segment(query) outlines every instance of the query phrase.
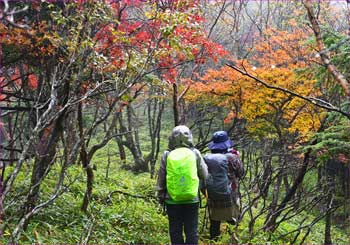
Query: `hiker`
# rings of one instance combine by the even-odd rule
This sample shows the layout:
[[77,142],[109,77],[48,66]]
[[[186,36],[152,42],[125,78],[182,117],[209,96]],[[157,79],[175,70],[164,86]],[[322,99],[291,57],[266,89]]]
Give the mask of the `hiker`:
[[[199,180],[204,182],[208,174],[207,167],[199,151],[193,147],[193,138],[190,130],[187,126],[181,125],[174,128],[169,139],[169,149],[164,152],[161,160],[157,183],[158,198],[160,203],[166,207],[169,223],[169,233],[172,244],[198,244],[198,233],[197,229],[198,225],[199,193]],[[183,230],[185,234],[185,240],[183,236]]]
[[221,221],[225,221],[231,224],[235,224],[239,215],[239,201],[238,180],[243,176],[244,172],[243,164],[240,159],[238,151],[232,149],[233,143],[229,138],[226,131],[216,131],[212,137],[212,141],[207,145],[211,152],[212,153],[204,155],[204,159],[208,167],[209,174],[206,181],[206,185],[208,196],[207,204],[208,204],[210,224],[210,239],[215,241],[220,235],[220,227]]

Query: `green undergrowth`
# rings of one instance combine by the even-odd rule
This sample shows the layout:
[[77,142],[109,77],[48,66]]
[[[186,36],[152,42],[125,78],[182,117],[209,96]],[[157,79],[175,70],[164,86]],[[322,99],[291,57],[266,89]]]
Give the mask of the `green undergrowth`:
[[[87,213],[80,211],[85,190],[85,174],[81,166],[73,166],[69,167],[66,180],[67,191],[63,194],[50,205],[33,217],[26,231],[22,233],[19,243],[38,243],[42,244],[63,243],[89,243],[98,244],[117,243],[121,244],[130,243],[144,244],[157,243],[168,243],[167,220],[155,199],[155,179],[151,179],[148,173],[135,175],[120,168],[116,158],[112,156],[108,179],[106,176],[107,158],[102,150],[94,159],[93,163],[96,167],[93,194]],[[11,242],[10,238],[21,213],[21,203],[17,203],[7,209],[5,216],[9,218],[4,222],[5,226],[3,236],[0,240],[2,244]],[[59,164],[56,165],[42,184],[42,190],[41,201],[46,200],[53,191],[60,168]],[[25,193],[24,183],[29,186],[30,175],[22,173],[18,176],[16,183],[21,183],[22,192]],[[17,195],[21,188],[16,188]],[[68,186],[74,179],[74,183]]]
[[[163,215],[162,208],[155,199],[155,190],[156,178],[151,179],[149,173],[145,173],[136,175],[123,169],[116,154],[114,142],[110,147],[109,153],[111,154],[108,178],[106,177],[108,161],[107,152],[107,147],[96,153],[92,163],[96,166],[93,194],[87,213],[80,210],[86,187],[86,178],[84,170],[80,166],[74,165],[69,167],[65,179],[65,184],[67,191],[47,207],[34,216],[18,242],[25,244],[33,243],[40,244],[61,244],[65,243],[72,244],[80,243],[99,244],[160,244],[169,243],[168,226],[167,217]],[[286,234],[298,227],[302,220],[307,216],[306,224],[311,222],[314,218],[311,214],[303,213],[286,222],[282,223],[273,235],[258,229],[263,226],[265,217],[258,218],[254,227],[254,237],[248,233],[249,216],[245,215],[243,220],[235,227],[222,223],[222,235],[216,243],[221,244],[237,243],[231,239],[231,234],[235,231],[240,243],[260,244],[264,243],[277,244],[287,244],[292,242],[296,233]],[[11,243],[11,234],[19,220],[23,203],[14,202],[10,205],[5,201],[5,206],[8,206],[5,213],[3,236],[0,240],[1,244]],[[30,182],[30,173],[27,167],[23,167],[15,183],[14,189],[9,200],[23,200]],[[47,200],[53,192],[60,169],[60,164],[56,163],[42,185],[41,201]],[[324,224],[323,220],[312,227],[311,232],[303,244],[322,244],[324,240]],[[213,243],[208,239],[209,231],[205,217],[205,208],[200,208],[199,229],[200,243]],[[346,231],[338,229],[332,226],[332,237],[335,244],[349,244],[350,241]],[[301,232],[297,244],[306,231],[306,227]],[[11,167],[6,170],[11,172]],[[204,206],[206,200],[202,200]],[[254,214],[259,210],[253,210]]]
[[[264,226],[265,216],[257,219],[255,226],[254,232],[252,238],[248,232],[248,225],[250,220],[247,217],[243,219],[235,230],[242,243],[263,244],[261,243],[278,244],[291,244],[293,241],[293,244],[324,244],[324,236],[325,224],[323,220],[313,225],[311,225],[316,216],[304,212],[289,220],[281,223],[273,234],[264,231],[260,228]],[[332,228],[332,238],[334,243],[341,244],[349,244],[350,240],[349,236],[347,234],[350,230],[346,231],[336,228],[334,225]],[[304,241],[301,241],[304,237],[308,230],[309,224],[311,228],[309,233],[306,237]],[[298,231],[300,225],[303,221],[304,228]],[[223,242],[225,243],[229,241],[229,239],[227,236]],[[294,239],[298,233],[297,240]]]

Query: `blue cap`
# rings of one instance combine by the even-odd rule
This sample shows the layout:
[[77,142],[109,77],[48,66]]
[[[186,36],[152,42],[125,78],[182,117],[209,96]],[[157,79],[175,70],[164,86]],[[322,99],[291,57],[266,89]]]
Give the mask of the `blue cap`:
[[229,139],[229,138],[226,131],[217,131],[216,133],[215,131],[212,137],[212,141],[208,144],[208,148],[211,150],[224,150],[233,147],[233,141]]

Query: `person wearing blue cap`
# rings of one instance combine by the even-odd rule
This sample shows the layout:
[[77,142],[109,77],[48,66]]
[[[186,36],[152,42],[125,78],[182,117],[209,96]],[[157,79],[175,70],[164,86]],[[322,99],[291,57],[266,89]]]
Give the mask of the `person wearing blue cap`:
[[232,149],[234,144],[232,140],[228,136],[227,131],[217,131],[212,136],[211,142],[207,145],[211,152],[212,153],[204,155],[204,159],[208,167],[209,176],[206,181],[206,187],[208,194],[208,204],[210,224],[210,240],[216,240],[220,235],[220,225],[222,220],[232,224],[236,223],[239,213],[239,202],[238,181],[244,174],[243,162],[240,160],[239,153]]

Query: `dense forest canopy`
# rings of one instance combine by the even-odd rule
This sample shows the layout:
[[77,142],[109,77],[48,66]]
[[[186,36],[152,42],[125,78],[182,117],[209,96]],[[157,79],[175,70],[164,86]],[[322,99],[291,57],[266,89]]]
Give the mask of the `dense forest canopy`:
[[[242,209],[238,224],[224,228],[235,230],[240,243],[349,243],[350,209],[350,1],[218,0],[117,0],[63,0],[46,0],[18,1],[0,0],[0,7],[0,231],[1,243],[168,243],[167,223],[155,198],[155,181],[161,153],[167,148],[169,134],[174,126],[184,124],[192,129],[197,147],[204,155],[214,130],[226,130],[235,143],[246,168],[246,173],[240,185]],[[204,208],[200,215],[200,242],[208,243]],[[230,239],[224,232],[219,243],[231,243]]]

